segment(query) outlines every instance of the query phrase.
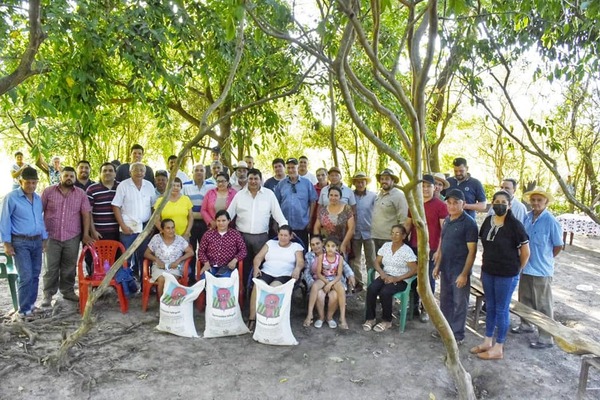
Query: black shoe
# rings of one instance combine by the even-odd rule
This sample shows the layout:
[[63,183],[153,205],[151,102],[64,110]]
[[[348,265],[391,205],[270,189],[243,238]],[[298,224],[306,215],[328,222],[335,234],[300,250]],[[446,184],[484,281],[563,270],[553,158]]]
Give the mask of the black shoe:
[[516,326],[516,327],[511,328],[510,332],[514,334],[521,334],[532,333],[533,331],[533,329],[525,329],[520,326]]
[[67,293],[63,293],[62,295],[63,299],[74,302],[79,302],[79,298],[74,292],[71,292]]
[[539,342],[534,342],[530,343],[530,348],[537,349],[547,349],[553,347],[553,344],[551,343],[544,343],[537,341]]

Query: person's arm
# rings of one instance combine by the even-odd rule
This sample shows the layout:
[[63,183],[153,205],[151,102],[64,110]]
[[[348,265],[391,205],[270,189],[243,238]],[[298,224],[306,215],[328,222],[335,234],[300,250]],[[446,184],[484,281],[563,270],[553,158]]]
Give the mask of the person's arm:
[[441,237],[437,252],[434,255],[434,261],[435,265],[433,271],[432,270],[432,275],[436,280],[439,279],[439,272],[440,266],[442,259],[442,243],[443,239]]
[[467,242],[468,254],[462,271],[455,281],[457,288],[461,288],[465,286],[467,282],[469,276],[476,256],[477,250],[477,242]]
[[407,262],[407,266],[409,267],[409,271],[406,273],[396,277],[392,276],[388,276],[386,280],[386,283],[398,283],[413,276],[417,273],[418,266],[416,262],[412,261],[413,262]]
[[94,241],[102,239],[104,237],[96,230],[93,217],[93,215],[90,211],[90,235],[92,239]]
[[341,244],[340,248],[340,252],[343,254],[348,254],[348,252],[350,248],[350,244],[355,232],[355,221],[354,216],[352,216],[348,219],[347,224],[347,231],[345,236]]
[[283,225],[287,225],[289,223],[288,222],[283,213],[275,195],[271,192],[271,213],[273,218],[277,223],[279,227]]
[[212,224],[213,220],[208,209],[209,208],[209,204],[208,200],[212,195],[211,191],[209,191],[204,198],[201,207],[201,212],[202,218],[206,224],[208,228],[213,228]]
[[320,220],[317,215],[317,217],[313,229],[313,234],[316,235],[320,234],[321,228],[321,224]]
[[298,280],[302,271],[304,268],[304,261],[303,252],[304,251],[300,250],[295,252],[296,261],[295,265],[296,264],[294,269],[292,273],[292,278],[296,280]]
[[382,258],[384,258],[380,255],[378,255],[375,260],[374,264],[374,268],[377,272],[381,278],[381,279],[385,279],[387,276],[387,275],[384,271],[381,264],[382,262]]
[[[82,242],[87,245],[92,244],[94,241],[90,235],[90,228],[91,212],[89,211],[81,211],[82,221]],[[87,202],[87,197],[86,200]]]
[[[158,197],[154,203],[154,204],[151,209],[151,212],[154,213],[154,212],[160,205],[163,198],[163,196],[159,196],[161,197]],[[162,215],[159,215],[159,218],[156,219],[154,224],[156,229],[160,232],[162,232],[161,222],[162,218]]]
[[308,223],[305,229],[309,232],[311,232],[311,225],[310,225],[313,219],[314,214],[316,209],[316,203],[315,201],[311,201],[309,205],[309,216]]
[[[434,264],[440,256],[441,252],[441,238],[438,244],[438,248],[436,249],[431,249],[434,250],[432,258],[433,258]],[[443,218],[439,218],[440,228],[443,228],[444,220]]]
[[238,263],[246,258],[247,254],[247,249],[244,241],[241,235],[236,231],[231,231],[237,233],[235,243],[237,250],[236,254],[229,264],[229,268],[232,270],[235,269]]
[[153,251],[148,247],[145,251],[144,254],[144,258],[148,259],[149,260],[160,269],[165,269],[165,263],[157,257],[155,255]]
[[191,231],[194,221],[193,213],[191,208],[189,208],[188,211],[188,217],[187,226],[185,231],[182,236],[188,241],[189,241],[191,235]]
[[113,205],[112,207],[115,218],[117,221],[120,227],[123,234],[129,235],[133,234],[133,230],[127,225],[125,223],[122,217],[121,208],[117,206]]
[[254,256],[253,263],[253,271],[254,277],[256,277],[260,276],[261,272],[260,271],[260,267],[265,258],[266,255],[268,251],[268,247],[266,243],[255,257]]
[[485,212],[486,210],[487,204],[484,200],[483,202],[477,202],[473,204],[469,204],[465,202],[463,208],[466,210],[471,210],[479,212]]
[[11,169],[11,175],[13,179],[16,179],[20,177],[23,170],[25,168],[29,166],[29,165],[25,163],[17,170],[15,170]]
[[529,259],[530,255],[530,250],[529,243],[524,243],[526,244],[522,244],[519,250],[520,266],[520,270],[524,269]]
[[194,253],[192,247],[188,243],[188,245],[184,251],[184,254],[169,265],[170,270],[171,269],[176,269],[181,263],[190,258],[193,257]]
[[325,253],[324,253],[317,257],[317,266],[316,271],[317,279],[322,281],[326,284],[328,283],[326,279],[322,273],[323,258],[326,256]]
[[553,249],[553,257],[556,257],[562,250],[562,246],[554,246]]
[[403,224],[406,231],[407,232],[410,234],[412,230],[412,218],[408,217],[407,218],[404,222],[404,224]]

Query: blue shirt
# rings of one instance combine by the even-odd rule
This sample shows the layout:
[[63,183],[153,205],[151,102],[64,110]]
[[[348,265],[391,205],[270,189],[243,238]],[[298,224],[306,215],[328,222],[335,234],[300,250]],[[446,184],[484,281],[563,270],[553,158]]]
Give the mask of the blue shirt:
[[[480,181],[468,175],[466,179],[460,182],[457,181],[455,177],[451,177],[447,179],[450,185],[448,189],[444,192],[447,193],[452,189],[458,189],[462,191],[465,197],[465,203],[470,204],[482,203],[486,204],[486,197],[484,189]],[[463,210],[474,219],[476,215],[475,210]]]
[[0,217],[0,237],[2,242],[12,243],[12,235],[36,236],[40,234],[43,240],[48,239],[48,234],[45,228],[42,212],[42,204],[40,196],[34,192],[31,203],[21,188],[18,188],[7,194],[4,200],[2,208],[2,213]]
[[373,209],[377,195],[373,192],[366,190],[365,192],[360,194],[356,191],[354,192],[356,201],[355,233],[353,238],[357,240],[364,240],[371,239],[371,226]]
[[554,256],[553,252],[554,248],[563,245],[561,226],[552,214],[546,209],[533,221],[533,211],[528,212],[524,222],[524,226],[530,240],[530,257],[528,262],[522,273],[534,276],[553,276],[554,268]]
[[[340,199],[340,203],[345,204],[352,206],[356,206],[356,201],[354,193],[350,188],[343,184],[341,184],[340,188],[342,192],[342,195]],[[330,185],[323,187],[320,196],[317,203],[321,206],[329,206],[329,197],[328,199]]]
[[441,258],[440,268],[445,270],[459,273],[463,270],[469,251],[466,243],[477,243],[478,239],[478,228],[475,220],[468,215],[464,210],[458,218],[451,220],[450,216],[446,217],[442,230],[441,237],[442,260]]
[[309,223],[311,205],[315,202],[317,198],[315,189],[311,182],[307,179],[299,176],[297,182],[293,184],[288,175],[277,184],[274,190],[275,195],[279,203],[284,216],[293,230],[305,230]]

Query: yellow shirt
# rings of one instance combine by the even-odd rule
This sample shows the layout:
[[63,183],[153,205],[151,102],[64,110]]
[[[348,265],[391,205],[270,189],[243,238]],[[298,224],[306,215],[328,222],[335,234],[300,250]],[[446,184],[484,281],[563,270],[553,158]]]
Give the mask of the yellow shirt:
[[[168,219],[166,218],[174,220],[176,234],[181,236],[185,233],[188,223],[188,215],[193,206],[191,201],[188,196],[182,195],[176,202],[168,201],[161,213],[161,220]],[[161,196],[156,201],[154,205],[154,209],[158,208],[164,198]]]

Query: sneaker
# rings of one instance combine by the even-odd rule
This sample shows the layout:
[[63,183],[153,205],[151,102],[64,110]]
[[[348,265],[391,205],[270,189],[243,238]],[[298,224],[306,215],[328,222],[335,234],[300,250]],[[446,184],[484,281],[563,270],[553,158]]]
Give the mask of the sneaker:
[[525,329],[521,326],[520,325],[512,328],[511,328],[510,332],[514,334],[519,334],[532,333],[533,331],[533,329]]
[[464,338],[462,339],[455,339],[457,345],[459,346],[463,344],[464,344],[465,340]]
[[319,319],[314,322],[314,327],[317,328],[321,328],[323,325],[323,321]]
[[65,293],[62,295],[64,299],[70,301],[75,302],[79,302],[79,297],[73,292],[68,292],[70,293]]
[[328,321],[328,326],[332,329],[333,329],[337,328],[337,324],[333,319]]
[[44,295],[43,299],[40,305],[40,306],[44,308],[51,307],[52,303],[52,296],[50,295]]
[[421,323],[425,323],[429,321],[429,318],[428,313],[424,310],[422,310],[420,315],[419,318],[419,319]]

